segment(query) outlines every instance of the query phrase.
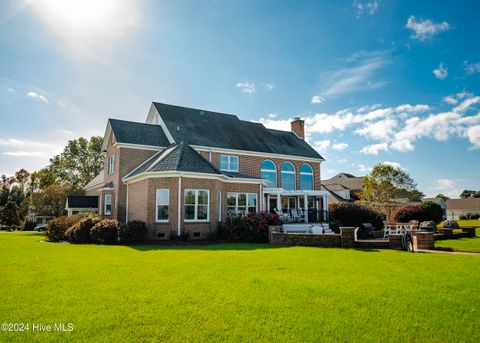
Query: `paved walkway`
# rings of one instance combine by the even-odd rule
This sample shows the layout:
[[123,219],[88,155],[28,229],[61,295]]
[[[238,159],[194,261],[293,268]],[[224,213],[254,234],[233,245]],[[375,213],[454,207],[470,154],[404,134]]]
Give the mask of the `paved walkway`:
[[416,252],[433,253],[445,254],[462,255],[476,255],[480,256],[480,253],[472,252],[451,251],[436,250],[417,249]]

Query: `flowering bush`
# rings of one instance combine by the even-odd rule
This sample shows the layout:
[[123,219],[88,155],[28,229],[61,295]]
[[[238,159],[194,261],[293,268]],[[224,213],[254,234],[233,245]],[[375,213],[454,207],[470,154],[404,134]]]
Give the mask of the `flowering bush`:
[[361,223],[371,223],[374,227],[378,229],[383,228],[383,223],[384,217],[382,213],[363,205],[347,202],[343,202],[333,205],[330,213],[331,219],[338,223],[339,226],[356,227],[361,227]]
[[397,208],[394,212],[392,216],[392,220],[396,222],[407,223],[412,220],[417,220],[421,222],[429,220],[426,209],[419,205],[405,205]]

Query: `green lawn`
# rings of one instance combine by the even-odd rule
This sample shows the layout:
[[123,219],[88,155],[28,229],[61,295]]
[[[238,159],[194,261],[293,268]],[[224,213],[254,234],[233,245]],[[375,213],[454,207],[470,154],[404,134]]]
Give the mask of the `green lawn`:
[[465,238],[446,240],[440,240],[435,242],[435,248],[439,250],[453,251],[476,252],[480,253],[480,228],[476,228],[476,237],[472,238]]
[[35,332],[0,333],[0,341],[64,340],[89,341],[274,341],[278,342],[325,341],[395,341],[480,342],[479,320],[480,300],[478,293],[480,282],[480,256],[413,253],[393,251],[288,247],[248,244],[234,244],[187,247],[141,247],[74,245],[40,242],[44,237],[35,233],[0,233],[0,323],[16,322],[49,324],[61,322],[74,324],[74,332],[39,333]]

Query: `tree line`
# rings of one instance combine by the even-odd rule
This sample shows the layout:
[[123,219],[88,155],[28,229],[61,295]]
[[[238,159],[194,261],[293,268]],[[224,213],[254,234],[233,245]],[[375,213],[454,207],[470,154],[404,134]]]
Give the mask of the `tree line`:
[[70,195],[84,195],[83,187],[103,169],[103,158],[101,149],[103,140],[101,136],[94,136],[89,139],[81,138],[69,141],[61,153],[51,158],[47,166],[37,171],[31,173],[22,168],[12,176],[1,175],[0,180],[0,226],[7,227],[17,227],[30,215],[58,216],[64,214],[66,197]]

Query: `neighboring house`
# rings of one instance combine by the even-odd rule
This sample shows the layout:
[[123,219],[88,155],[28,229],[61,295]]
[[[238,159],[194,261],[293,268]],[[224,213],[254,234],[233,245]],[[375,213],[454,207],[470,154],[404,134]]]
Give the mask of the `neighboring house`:
[[98,213],[98,203],[99,199],[98,196],[68,196],[66,202],[66,209],[69,217],[70,216],[81,213]]
[[446,199],[447,213],[447,218],[450,219],[458,220],[460,215],[475,214],[480,214],[480,198],[467,198],[463,199]]
[[442,214],[444,218],[447,218],[447,204],[444,199],[439,197],[434,197],[436,198],[423,198],[422,200],[423,202],[430,201],[437,203],[441,208],[442,210]]
[[322,181],[322,189],[328,191],[330,196],[329,201],[330,204],[335,204],[340,202],[349,201],[354,201],[359,199],[360,193],[362,189],[363,177],[357,177],[351,174],[345,173],[341,173],[329,179]]
[[[85,187],[87,196],[99,196],[99,212],[103,217],[116,219],[122,222],[137,220],[146,222],[149,228],[149,239],[167,239],[171,233],[180,234],[186,232],[193,238],[204,238],[229,216],[240,215],[261,210],[285,212],[300,209],[315,212],[317,220],[327,219],[328,192],[321,190],[320,175],[320,163],[325,160],[304,140],[304,121],[298,118],[291,122],[292,132],[267,129],[262,124],[240,120],[237,116],[152,102],[146,123],[109,119],[104,136],[103,149],[105,156],[104,171]],[[311,220],[310,214],[305,220]]]

